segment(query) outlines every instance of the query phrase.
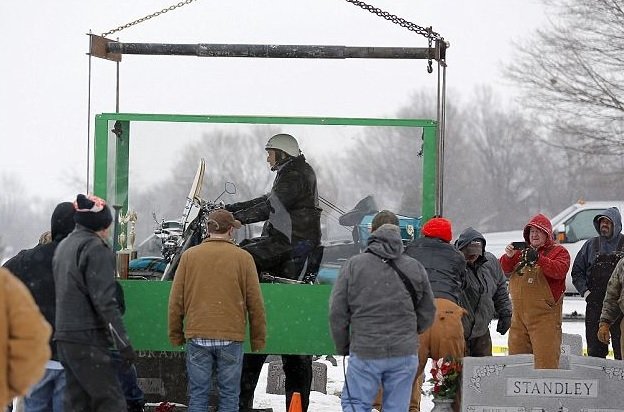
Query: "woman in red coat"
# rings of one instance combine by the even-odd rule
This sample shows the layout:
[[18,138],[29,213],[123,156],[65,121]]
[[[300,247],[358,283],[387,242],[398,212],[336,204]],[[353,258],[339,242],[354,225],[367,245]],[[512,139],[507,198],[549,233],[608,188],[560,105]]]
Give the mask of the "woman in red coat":
[[562,331],[562,306],[565,287],[565,278],[570,266],[570,255],[564,247],[555,243],[553,239],[551,222],[546,216],[539,214],[530,219],[523,232],[527,247],[522,250],[517,250],[510,244],[506,246],[505,253],[500,259],[503,270],[508,277],[513,310],[511,327],[508,340],[509,354],[534,354],[534,368],[547,369],[558,369]]

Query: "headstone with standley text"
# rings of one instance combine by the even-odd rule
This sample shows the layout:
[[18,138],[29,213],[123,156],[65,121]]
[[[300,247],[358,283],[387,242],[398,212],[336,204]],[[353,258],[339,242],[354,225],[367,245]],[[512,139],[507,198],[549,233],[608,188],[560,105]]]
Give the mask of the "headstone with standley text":
[[624,412],[624,362],[598,358],[569,355],[561,355],[560,365],[567,365],[567,369],[533,369],[533,355],[512,355],[493,357],[464,357],[462,388],[462,411],[469,412],[578,412]]

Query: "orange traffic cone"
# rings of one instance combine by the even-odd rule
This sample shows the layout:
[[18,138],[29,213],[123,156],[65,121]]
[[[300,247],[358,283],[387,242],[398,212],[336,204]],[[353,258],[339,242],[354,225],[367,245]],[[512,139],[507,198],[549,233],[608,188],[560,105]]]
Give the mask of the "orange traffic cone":
[[297,392],[294,392],[292,396],[288,411],[289,412],[303,412],[302,407],[301,394]]

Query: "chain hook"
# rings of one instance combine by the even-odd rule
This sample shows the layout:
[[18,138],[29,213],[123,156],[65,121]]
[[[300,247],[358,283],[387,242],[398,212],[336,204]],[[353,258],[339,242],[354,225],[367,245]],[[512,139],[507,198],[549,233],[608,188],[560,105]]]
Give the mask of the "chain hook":
[[430,75],[433,71],[432,60],[431,56],[432,40],[431,34],[432,30],[432,28],[430,25],[427,29],[428,35],[429,33],[428,40],[428,53],[429,57],[427,67],[427,71]]

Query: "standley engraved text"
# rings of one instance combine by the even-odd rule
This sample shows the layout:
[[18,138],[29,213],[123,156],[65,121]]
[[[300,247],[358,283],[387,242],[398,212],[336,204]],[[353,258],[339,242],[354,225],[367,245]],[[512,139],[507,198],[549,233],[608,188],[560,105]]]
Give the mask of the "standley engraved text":
[[561,396],[575,398],[596,398],[598,394],[598,380],[542,378],[507,378],[507,396]]

